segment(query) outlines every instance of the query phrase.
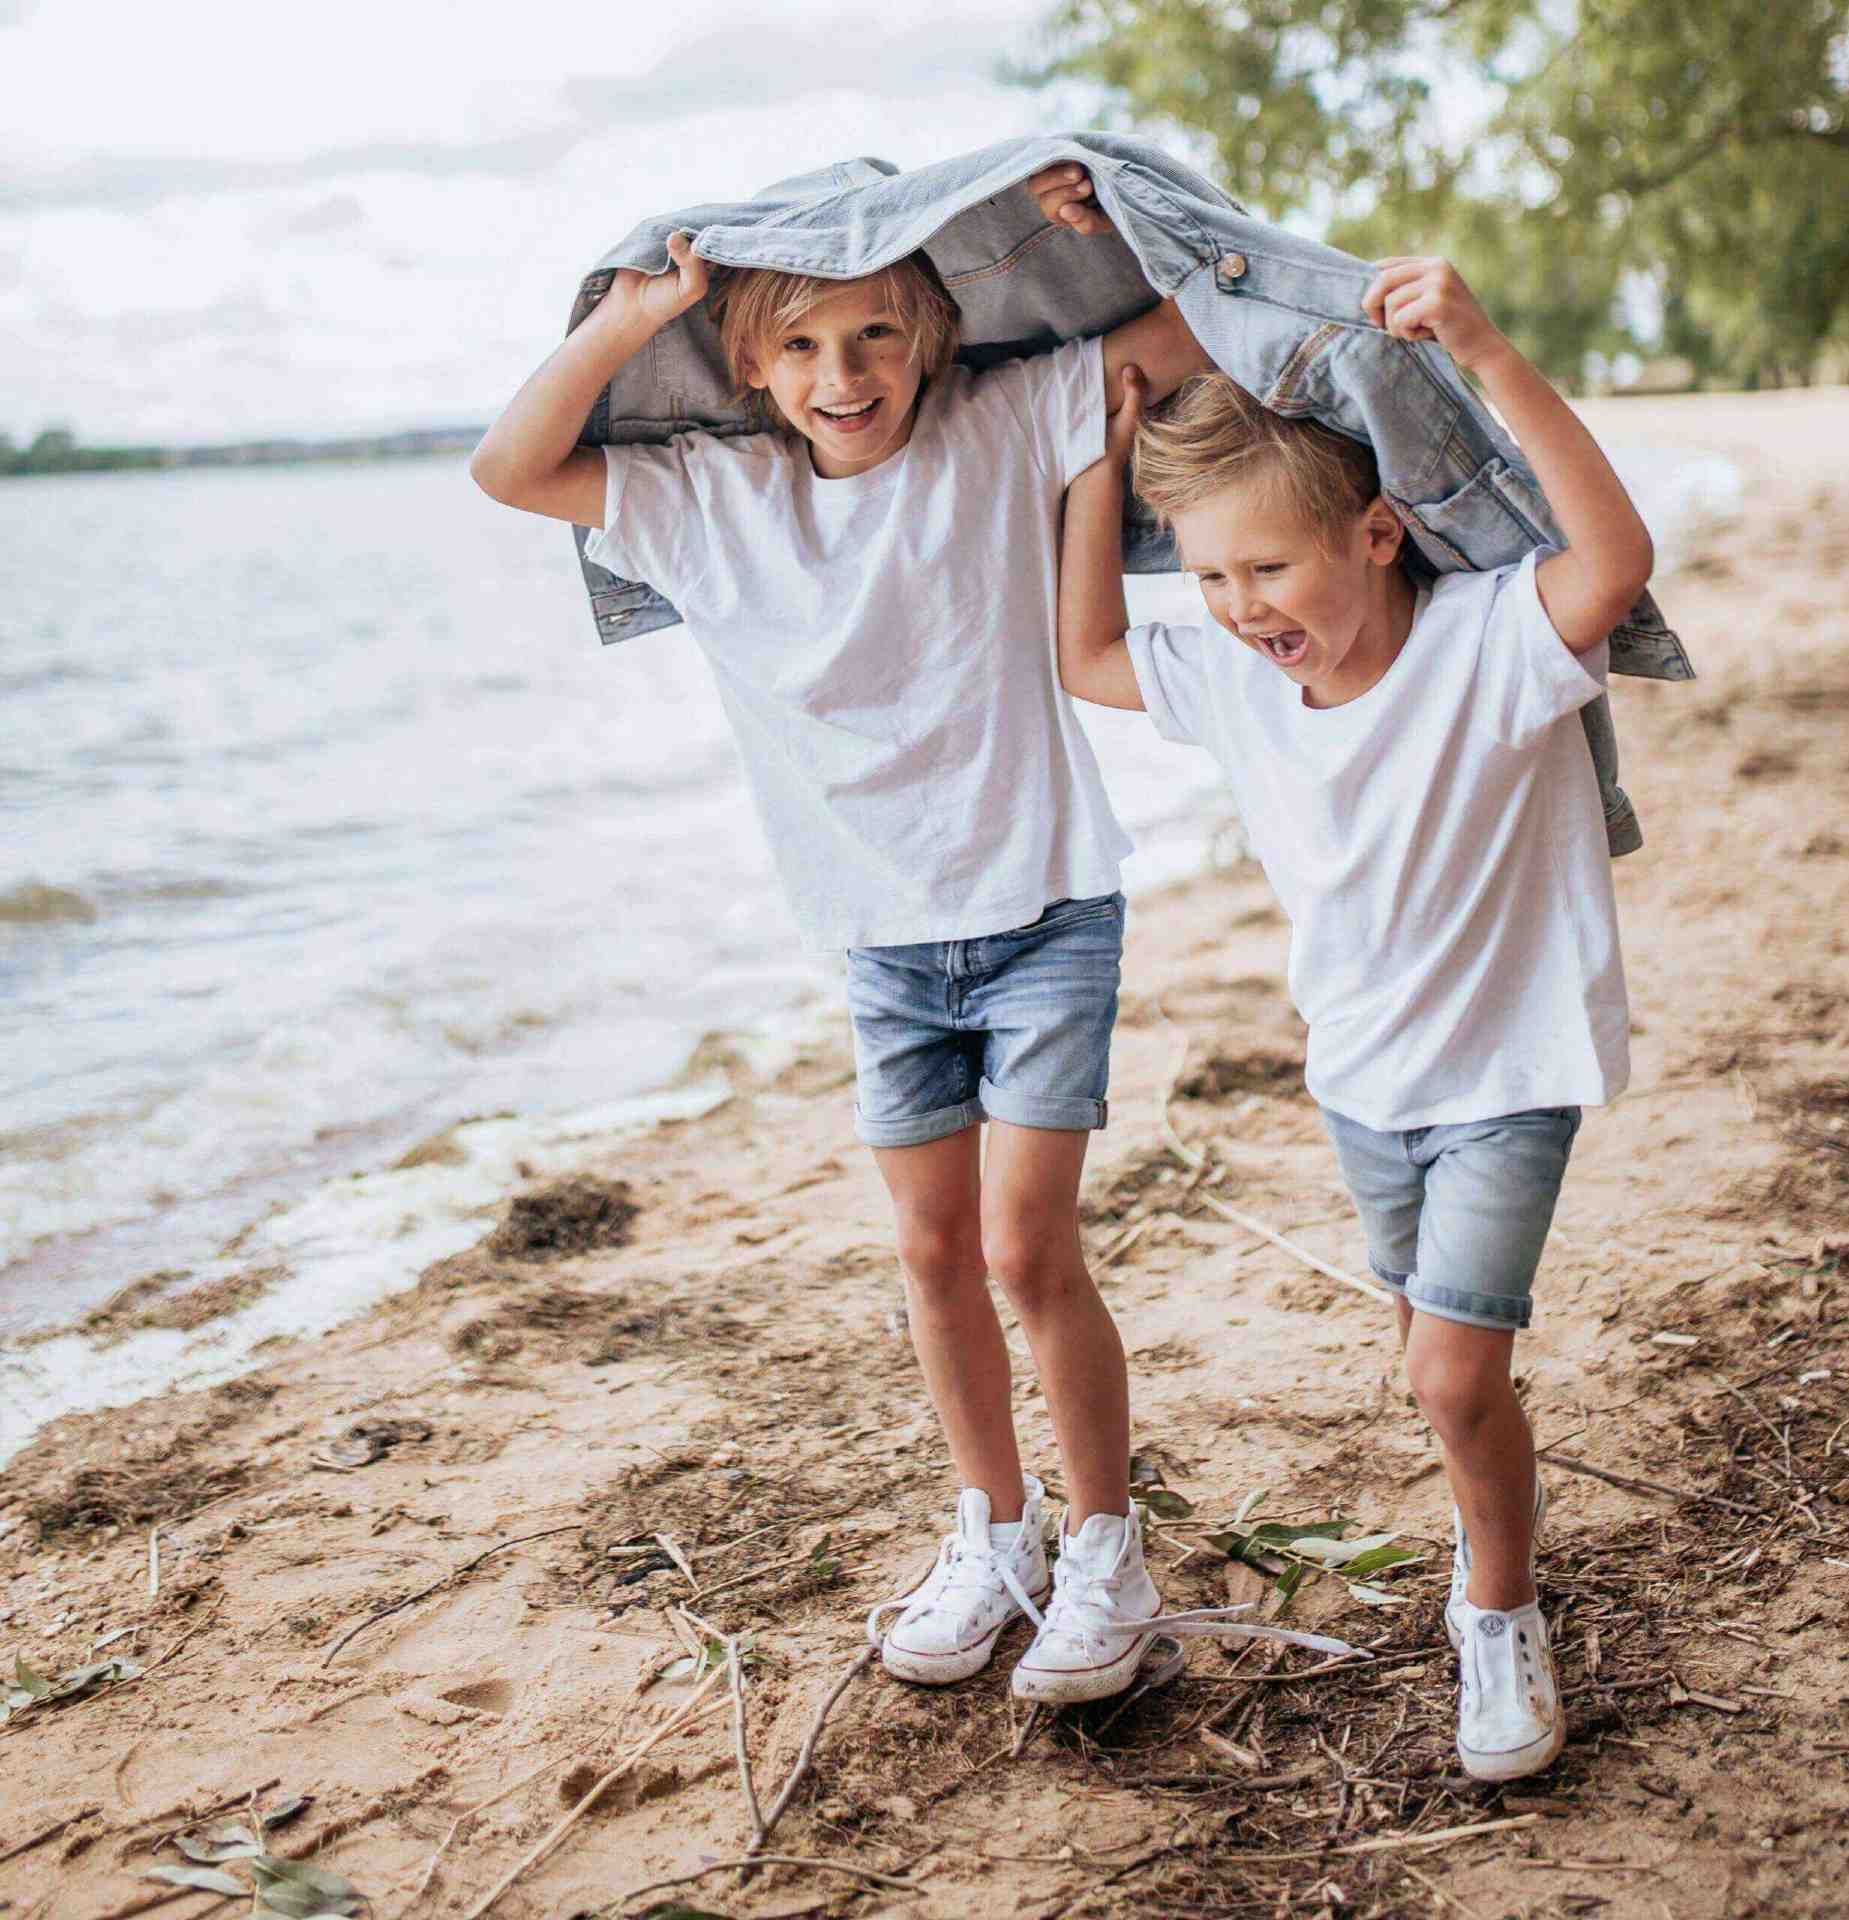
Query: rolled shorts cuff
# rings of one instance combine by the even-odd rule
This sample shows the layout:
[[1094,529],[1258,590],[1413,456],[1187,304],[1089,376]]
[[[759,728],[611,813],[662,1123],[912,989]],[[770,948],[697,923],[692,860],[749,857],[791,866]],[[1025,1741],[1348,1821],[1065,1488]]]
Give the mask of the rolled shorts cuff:
[[981,1123],[985,1116],[981,1102],[972,1100],[922,1113],[870,1119],[856,1108],[855,1133],[863,1144],[873,1148],[902,1147],[926,1144]]
[[1395,1273],[1370,1260],[1371,1268],[1380,1281],[1415,1310],[1439,1318],[1494,1331],[1519,1331],[1527,1328],[1532,1322],[1533,1304],[1530,1295],[1502,1295],[1455,1289],[1423,1282],[1418,1276]]
[[1017,1091],[997,1086],[985,1077],[979,1083],[979,1105],[989,1118],[1017,1126],[1050,1130],[1088,1131],[1105,1128],[1108,1118],[1107,1100],[1068,1096],[1050,1096]]

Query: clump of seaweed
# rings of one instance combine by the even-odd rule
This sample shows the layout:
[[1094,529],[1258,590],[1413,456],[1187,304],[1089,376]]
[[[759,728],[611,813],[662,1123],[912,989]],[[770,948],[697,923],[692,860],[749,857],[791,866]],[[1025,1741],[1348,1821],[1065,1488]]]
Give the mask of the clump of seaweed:
[[483,1243],[487,1253],[505,1259],[532,1262],[573,1256],[628,1245],[633,1222],[641,1211],[631,1199],[628,1184],[579,1175],[567,1178],[514,1198],[501,1225]]

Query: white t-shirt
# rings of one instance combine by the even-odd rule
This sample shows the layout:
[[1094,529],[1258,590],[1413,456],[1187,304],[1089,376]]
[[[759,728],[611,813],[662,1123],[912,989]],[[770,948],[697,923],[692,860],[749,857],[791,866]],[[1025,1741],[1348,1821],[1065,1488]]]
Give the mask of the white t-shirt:
[[1058,680],[1055,650],[1059,511],[1065,486],[1103,453],[1103,350],[1095,339],[976,374],[954,365],[928,383],[908,445],[868,473],[829,481],[814,474],[806,445],[768,434],[729,439],[689,432],[660,447],[607,448],[605,530],[591,535],[587,556],[626,577],[648,579],[676,605],[711,664],[780,875],[808,944],[839,948],[976,938],[1028,923],[1052,900],[1113,892],[1130,843],[1111,811],[1089,743]]
[[1207,746],[1228,772],[1245,829],[1292,924],[1289,991],[1309,1027],[1306,1085],[1322,1105],[1381,1131],[1478,1120],[1532,1108],[1603,1103],[1622,1091],[1628,1076],[1628,1012],[1599,789],[1575,712],[1601,692],[1608,662],[1605,644],[1577,658],[1556,635],[1537,594],[1534,556],[1497,573],[1444,575],[1419,602],[1405,647],[1381,680],[1358,699],[1330,709],[1309,708],[1288,677],[1220,628],[1139,627],[1128,639],[1146,710],[1166,738]]

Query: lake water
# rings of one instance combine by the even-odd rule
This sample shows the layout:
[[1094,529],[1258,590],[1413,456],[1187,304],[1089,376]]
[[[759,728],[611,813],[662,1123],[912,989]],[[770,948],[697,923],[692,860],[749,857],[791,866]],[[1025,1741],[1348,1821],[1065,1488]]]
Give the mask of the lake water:
[[[682,1076],[702,1034],[741,1033],[770,1057],[819,1022],[839,1023],[834,963],[804,955],[781,904],[701,657],[679,628],[607,650],[597,645],[565,529],[492,506],[450,459],[388,464],[78,476],[0,484],[0,1342],[0,1463],[55,1413],[237,1373],[263,1338],[332,1326],[478,1236],[517,1167],[564,1168],[614,1131],[714,1103],[724,1085]],[[1113,798],[1139,844],[1126,883],[1140,889],[1197,867],[1228,810],[1206,758],[1164,746],[1140,716],[1086,711]],[[19,1345],[156,1269],[203,1282],[255,1266],[277,1277],[256,1307],[194,1333],[144,1331],[100,1352],[71,1336]],[[1727,475],[1650,459],[1625,461],[1666,538],[1726,494]],[[1133,581],[1133,615],[1195,617],[1191,584]],[[393,1171],[407,1147],[468,1120],[454,1160]]]

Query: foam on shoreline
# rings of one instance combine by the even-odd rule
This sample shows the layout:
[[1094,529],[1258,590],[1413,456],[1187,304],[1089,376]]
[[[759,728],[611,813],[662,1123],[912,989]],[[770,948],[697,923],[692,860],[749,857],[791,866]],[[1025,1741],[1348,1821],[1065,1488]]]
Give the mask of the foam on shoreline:
[[[263,1349],[273,1342],[317,1336],[410,1286],[430,1264],[477,1243],[490,1229],[495,1211],[510,1191],[532,1179],[557,1178],[606,1156],[612,1145],[668,1121],[696,1120],[732,1098],[731,1081],[710,1072],[678,1085],[540,1119],[514,1116],[464,1122],[442,1134],[440,1152],[414,1153],[396,1166],[332,1180],[247,1227],[224,1252],[194,1270],[187,1288],[230,1287],[241,1277],[273,1275],[251,1303],[191,1329],[145,1328],[100,1340],[75,1328],[50,1331],[0,1353],[0,1467],[16,1456],[43,1426],[64,1415],[122,1405],[161,1391],[216,1385],[263,1364]],[[760,1073],[773,1073],[801,1047],[811,1021],[779,1023],[727,1040]]]

